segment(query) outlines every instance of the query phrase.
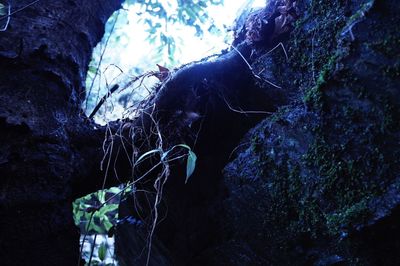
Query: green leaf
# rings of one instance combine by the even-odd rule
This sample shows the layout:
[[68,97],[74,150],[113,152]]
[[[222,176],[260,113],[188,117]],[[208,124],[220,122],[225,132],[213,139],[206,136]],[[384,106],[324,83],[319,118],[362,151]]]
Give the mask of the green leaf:
[[191,149],[188,145],[184,144],[179,144],[175,146],[178,147],[182,147],[190,151]]
[[165,160],[165,159],[171,151],[178,147],[182,147],[189,150],[190,152],[191,148],[188,145],[184,144],[179,144],[172,147],[172,148],[162,154],[161,159],[161,161]]
[[155,153],[159,153],[161,152],[160,149],[153,149],[155,150],[151,150],[141,155],[136,162],[137,163],[138,163],[144,159],[148,156]]
[[0,3],[0,16],[6,15],[6,9],[5,5],[4,5]]
[[104,218],[106,219],[103,219],[102,223],[105,230],[107,232],[114,226],[110,221],[108,218]]
[[106,257],[107,247],[105,242],[104,242],[99,246],[98,251],[98,256],[101,261],[104,261]]
[[101,226],[97,225],[92,219],[92,222],[91,223],[86,225],[86,231],[90,232],[94,232],[100,234],[106,233],[105,232],[104,230]]
[[193,173],[195,169],[197,157],[195,153],[193,151],[189,150],[189,152],[187,160],[187,164],[186,177],[185,184],[187,183],[190,177]]
[[98,214],[100,217],[108,214],[109,213],[114,211],[118,209],[119,205],[120,204],[108,204],[104,205],[99,211]]
[[105,196],[106,192],[103,190],[99,190],[97,193],[97,195],[98,199],[101,204],[105,203]]
[[188,15],[192,22],[193,20],[193,22],[197,19],[197,15],[194,9],[192,8],[194,7],[189,7],[191,8],[188,8],[185,10],[187,15]]
[[203,1],[199,1],[198,5],[203,8],[206,8],[207,6],[207,4]]
[[96,71],[97,73],[98,68],[94,66],[89,66],[88,71],[89,73],[96,74]]
[[92,215],[93,214],[85,211],[83,211],[84,216],[84,220],[83,218],[82,221],[87,222],[91,219]]
[[117,194],[121,192],[121,189],[118,187],[112,187],[108,189],[107,192],[113,194]]

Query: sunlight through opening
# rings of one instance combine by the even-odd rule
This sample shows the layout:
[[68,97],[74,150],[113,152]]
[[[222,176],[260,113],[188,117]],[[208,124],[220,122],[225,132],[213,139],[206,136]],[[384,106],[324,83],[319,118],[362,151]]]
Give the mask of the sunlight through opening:
[[225,49],[229,48],[233,38],[233,26],[236,20],[243,12],[265,6],[266,0],[218,1],[211,1],[218,4],[211,4],[207,1],[197,1],[199,5],[187,5],[182,13],[177,5],[178,1],[163,0],[155,1],[161,7],[152,9],[135,1],[128,0],[122,5],[122,9],[114,13],[107,23],[105,37],[94,49],[86,80],[86,100],[82,106],[88,116],[101,99],[115,84],[119,84],[119,90],[112,94],[93,118],[100,124],[127,117],[123,110],[146,98],[151,93],[152,87],[159,81],[153,76],[140,79],[135,86],[123,89],[130,80],[149,72],[158,70],[157,65],[172,69],[181,65],[196,61],[211,55],[220,53]]

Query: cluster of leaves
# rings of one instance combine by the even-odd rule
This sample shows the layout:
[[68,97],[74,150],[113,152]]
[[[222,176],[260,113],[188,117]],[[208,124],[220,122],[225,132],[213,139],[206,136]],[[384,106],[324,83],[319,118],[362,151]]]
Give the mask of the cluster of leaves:
[[[101,190],[78,199],[73,204],[73,217],[76,225],[80,228],[81,232],[84,236],[81,250],[83,250],[83,245],[88,234],[93,234],[95,235],[90,254],[80,254],[90,261],[85,265],[94,265],[111,266],[115,264],[106,262],[107,254],[107,243],[96,244],[96,240],[97,234],[107,235],[111,236],[113,233],[113,228],[118,224],[127,222],[131,224],[141,225],[143,222],[132,217],[124,217],[124,219],[118,220],[118,209],[123,196],[129,193],[135,193],[134,182],[130,182],[124,186]],[[151,150],[141,155],[136,161],[135,166],[145,160],[157,155],[160,161],[156,166],[161,164],[168,168],[168,162],[187,156],[186,177],[186,183],[194,171],[197,157],[190,147],[184,144],[180,144],[174,146],[165,152],[160,148]],[[180,148],[188,151],[187,153],[177,156],[174,151]],[[95,249],[97,249],[97,256],[93,256]],[[161,190],[157,190],[157,193],[163,194]],[[155,218],[154,225],[156,225],[157,218]],[[164,178],[169,177],[166,173]],[[157,206],[155,210],[157,213]]]
[[[213,5],[222,5],[224,0],[185,0],[165,1],[155,0],[157,1],[145,0],[127,0],[126,4],[133,4],[137,3],[142,5],[145,12],[151,16],[167,23],[175,24],[177,23],[196,28],[196,31],[199,37],[203,34],[203,25],[207,24],[210,20],[206,10],[210,4]],[[157,29],[161,28],[162,26],[160,22],[153,24],[151,19],[146,19],[146,23],[148,23],[149,28],[148,32],[152,35],[157,33]],[[172,6],[176,7],[171,9]],[[175,2],[174,4],[170,2]]]
[[176,63],[175,57],[178,46],[183,43],[176,44],[178,42],[182,42],[182,40],[176,40],[173,34],[168,32],[168,25],[184,25],[188,27],[193,27],[196,31],[196,36],[201,37],[203,36],[205,30],[215,34],[220,33],[220,30],[214,25],[212,20],[207,13],[207,8],[211,5],[222,5],[224,0],[177,0],[173,1],[147,0],[126,0],[127,5],[138,4],[142,5],[143,13],[138,13],[141,15],[148,14],[142,19],[147,26],[146,32],[148,33],[147,41],[154,46],[158,42],[157,52],[160,54],[166,53],[171,64]]
[[[124,84],[129,79],[129,75],[137,76],[142,74],[157,63],[169,67],[173,67],[181,63],[178,56],[185,41],[176,33],[183,29],[188,29],[200,37],[207,31],[214,35],[220,35],[222,31],[214,23],[208,15],[207,8],[213,5],[222,5],[224,0],[125,0],[123,8],[113,14],[106,24],[104,37],[94,51],[89,67],[86,80],[87,96],[84,108],[88,113],[97,103],[100,95],[107,93],[108,85],[114,83]],[[152,48],[151,52],[140,56],[128,69],[117,61],[113,51],[121,52],[130,47],[130,43],[143,39],[142,33],[136,33],[130,29],[133,24],[142,26],[145,30],[146,40]],[[126,94],[122,94],[112,106],[129,105],[122,97]],[[129,100],[143,99],[146,95],[139,95],[135,98],[130,95]],[[151,82],[145,81],[144,86],[152,87]],[[106,113],[101,110],[98,114]],[[114,117],[110,113],[108,117]],[[133,12],[137,15],[132,16]]]
[[[120,187],[114,187],[97,191],[78,199],[73,202],[73,216],[75,224],[80,228],[81,233],[86,234],[109,234],[111,229],[118,223],[118,209],[121,201],[121,197],[129,193],[134,193],[135,190],[132,184],[128,184]],[[158,154],[160,158],[160,163],[168,163],[171,159],[169,157],[174,150],[178,148],[182,148],[187,150],[186,178],[185,180],[186,184],[193,173],[195,169],[197,157],[190,147],[184,144],[179,144],[166,151],[159,149],[150,150],[139,157],[136,162],[138,164],[153,155]]]
[[[78,199],[73,202],[73,216],[75,224],[79,227],[81,232],[84,236],[81,251],[87,235],[95,235],[90,254],[80,254],[90,261],[85,265],[94,265],[111,266],[115,264],[107,263],[106,260],[108,247],[106,241],[100,244],[96,244],[96,238],[97,234],[112,236],[114,227],[118,224],[127,222],[131,224],[141,225],[143,222],[132,217],[125,217],[121,220],[118,220],[118,209],[123,196],[129,193],[135,193],[134,182],[129,182],[128,184],[101,190]],[[190,147],[184,144],[177,144],[165,152],[160,148],[151,150],[141,155],[136,161],[136,165],[150,158],[157,154],[160,160],[158,164],[168,165],[170,161],[176,160],[187,156],[186,175],[185,183],[187,183],[195,168],[197,157]],[[178,149],[182,149],[187,150],[187,154],[176,156],[173,152]],[[97,251],[97,256],[93,257],[95,248]],[[157,193],[163,193],[157,190]],[[154,225],[157,224],[155,220]]]
[[114,24],[118,19],[118,24],[123,25],[128,24],[128,14],[125,10],[132,6],[140,6],[140,11],[136,13],[140,18],[137,22],[145,24],[148,35],[147,40],[151,45],[158,45],[156,49],[157,53],[161,55],[167,53],[169,61],[168,64],[173,64],[177,63],[175,59],[176,52],[180,50],[178,46],[182,44],[182,40],[177,40],[173,33],[168,31],[168,27],[178,25],[182,26],[193,27],[196,31],[196,36],[201,37],[206,30],[214,34],[220,34],[221,32],[214,24],[212,19],[208,16],[207,9],[210,5],[222,5],[224,0],[176,0],[172,1],[162,0],[125,0],[124,5],[125,9],[120,10],[120,12],[114,14],[109,20],[107,24],[104,39],[107,39],[110,34],[112,34],[110,42],[118,43],[123,38],[129,39],[127,32],[119,31],[114,31]]
[[111,188],[97,191],[78,199],[73,202],[73,216],[75,223],[80,229],[81,233],[88,234],[107,234],[109,231],[115,224],[118,219],[118,209],[121,198],[122,192],[129,193],[133,190],[131,187],[125,188],[113,187]]

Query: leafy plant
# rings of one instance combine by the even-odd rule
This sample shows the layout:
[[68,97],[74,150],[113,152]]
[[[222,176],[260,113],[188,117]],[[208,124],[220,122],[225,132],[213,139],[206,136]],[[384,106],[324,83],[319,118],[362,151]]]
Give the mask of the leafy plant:
[[[175,54],[179,49],[178,45],[182,45],[182,40],[177,40],[174,35],[169,31],[169,27],[180,25],[194,28],[198,37],[203,36],[205,30],[218,35],[220,32],[214,24],[212,19],[207,15],[207,8],[211,5],[223,5],[223,0],[216,1],[214,0],[176,0],[172,1],[154,0],[126,0],[124,4],[125,9],[134,6],[138,6],[140,11],[137,13],[139,17],[138,23],[144,23],[148,36],[146,40],[153,45],[159,45],[156,49],[157,53],[161,56],[166,54],[170,64],[175,64]],[[116,13],[110,20],[106,28],[106,34],[113,34],[112,40],[118,41],[127,36],[121,31],[111,32],[113,22],[117,19]],[[118,15],[118,19],[120,24],[128,23],[127,13],[122,10]]]
[[[78,199],[73,202],[73,216],[75,224],[81,229],[81,233],[96,234],[94,233],[103,234],[107,234],[110,229],[116,224],[118,217],[118,211],[120,199],[123,189],[116,187],[97,191]],[[125,193],[131,192],[132,188],[125,189]]]
[[161,159],[160,158],[161,162],[164,162],[167,158],[170,153],[177,148],[180,147],[188,150],[187,158],[186,171],[186,176],[185,183],[187,183],[189,179],[194,172],[196,164],[197,158],[196,154],[194,153],[188,145],[184,144],[179,144],[174,146],[170,149],[169,150],[164,152],[163,150],[159,149],[154,149],[147,152],[142,155],[138,158],[137,163],[139,163],[151,155],[155,154],[159,154]]
[[[86,234],[107,234],[113,226],[115,226],[118,220],[118,210],[121,197],[124,193],[135,193],[131,182],[123,187],[114,187],[98,191],[87,195],[74,201],[73,204],[73,216],[75,224],[81,229],[81,233]],[[166,151],[159,149],[155,149],[148,151],[143,154],[136,160],[136,165],[153,155],[158,154],[160,158],[159,164],[168,163],[168,162],[182,157],[181,155],[176,158],[170,158],[171,153],[178,148],[186,149],[189,152],[183,156],[187,156],[185,184],[192,175],[195,169],[197,157],[188,145],[184,144],[178,144]]]

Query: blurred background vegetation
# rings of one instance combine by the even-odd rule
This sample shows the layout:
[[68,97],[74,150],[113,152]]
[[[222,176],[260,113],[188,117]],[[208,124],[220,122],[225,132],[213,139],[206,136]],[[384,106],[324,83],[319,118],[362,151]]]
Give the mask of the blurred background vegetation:
[[[94,50],[92,60],[89,66],[86,82],[86,99],[82,107],[89,115],[95,106],[114,84],[119,84],[121,88],[131,80],[140,75],[150,71],[158,71],[157,64],[171,69],[180,65],[195,61],[210,55],[219,53],[223,50],[228,48],[233,38],[233,27],[235,19],[245,10],[265,5],[265,0],[248,0],[236,1],[210,0],[128,0],[123,3],[122,8],[114,13],[107,22],[103,39]],[[149,77],[138,81],[127,89],[115,92],[99,111],[95,117],[97,123],[104,124],[109,121],[127,117],[125,110],[147,97],[158,80],[154,77]]]

